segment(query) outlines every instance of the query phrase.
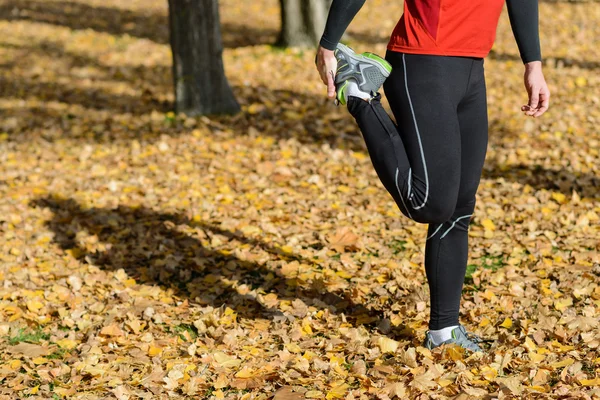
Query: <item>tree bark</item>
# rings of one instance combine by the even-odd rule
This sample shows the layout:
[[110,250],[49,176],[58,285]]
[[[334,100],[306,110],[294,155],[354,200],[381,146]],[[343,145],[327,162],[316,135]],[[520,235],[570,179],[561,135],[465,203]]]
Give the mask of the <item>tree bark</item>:
[[224,72],[222,57],[223,48],[221,36],[218,4],[218,0],[169,0],[170,37],[173,59],[173,72],[175,92],[175,101],[176,111],[191,116],[222,113],[235,113],[240,110]]
[[329,8],[332,0],[280,0],[282,27],[277,45],[287,47],[304,47],[315,46],[319,41],[324,29]]

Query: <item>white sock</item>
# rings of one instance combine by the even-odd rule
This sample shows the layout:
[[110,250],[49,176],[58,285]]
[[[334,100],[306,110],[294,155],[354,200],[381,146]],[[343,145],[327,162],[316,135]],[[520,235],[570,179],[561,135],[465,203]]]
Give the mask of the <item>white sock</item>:
[[346,95],[346,102],[348,97],[352,96],[360,98],[364,100],[368,100],[372,97],[370,93],[365,92],[359,89],[357,83],[352,80],[349,80],[347,88],[345,93]]
[[438,330],[429,330],[432,339],[434,343],[434,345],[438,345],[443,342],[449,339],[452,339],[451,331],[459,326],[457,325],[455,326],[452,326],[448,327]]

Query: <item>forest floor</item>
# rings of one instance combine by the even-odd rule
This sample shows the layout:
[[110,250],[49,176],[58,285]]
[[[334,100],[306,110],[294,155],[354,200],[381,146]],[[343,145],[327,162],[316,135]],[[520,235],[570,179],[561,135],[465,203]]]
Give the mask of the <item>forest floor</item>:
[[[314,51],[275,49],[279,17],[277,0],[221,1],[225,71],[244,112],[236,116],[191,119],[169,112],[173,98],[166,2],[155,0],[1,0],[0,5],[0,399],[72,399],[285,399],[600,398],[600,73],[600,3],[541,3],[541,26],[545,72],[553,96],[549,112],[542,119],[526,119],[519,110],[526,101],[522,68],[506,14],[502,16],[496,44],[486,63],[490,125],[489,151],[470,233],[471,250],[460,319],[469,330],[490,340],[485,354],[468,355],[453,346],[430,351],[421,347],[429,316],[429,294],[423,266],[426,227],[403,217],[377,178],[356,125],[345,109],[328,100],[314,68]],[[401,2],[370,0],[350,28],[351,44],[357,50],[384,53],[387,38],[402,10]]]

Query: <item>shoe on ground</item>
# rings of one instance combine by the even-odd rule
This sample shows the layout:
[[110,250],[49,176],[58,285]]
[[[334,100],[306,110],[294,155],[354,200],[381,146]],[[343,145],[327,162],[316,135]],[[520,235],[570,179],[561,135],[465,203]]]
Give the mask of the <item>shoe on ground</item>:
[[426,332],[425,339],[422,346],[431,350],[442,345],[454,343],[468,350],[475,352],[484,352],[479,345],[477,344],[483,342],[483,339],[476,335],[468,333],[462,324],[457,327],[451,331],[452,338],[445,341],[436,345],[431,337],[429,331]]

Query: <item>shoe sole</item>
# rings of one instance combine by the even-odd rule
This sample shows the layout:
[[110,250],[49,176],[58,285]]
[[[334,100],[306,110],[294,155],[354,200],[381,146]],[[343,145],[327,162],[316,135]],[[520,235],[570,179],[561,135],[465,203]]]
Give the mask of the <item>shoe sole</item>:
[[357,63],[366,62],[377,67],[381,73],[385,78],[389,77],[392,70],[392,66],[386,60],[379,56],[371,52],[367,52],[360,54],[355,53],[354,51],[347,46],[340,43],[337,48],[345,54],[350,59]]

